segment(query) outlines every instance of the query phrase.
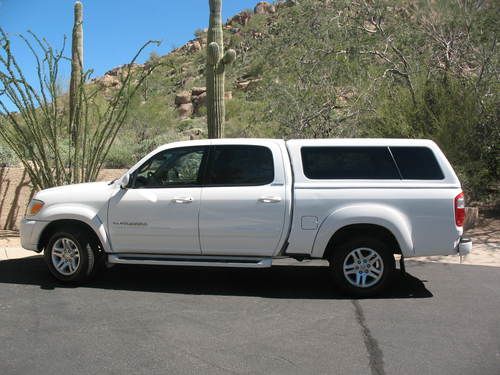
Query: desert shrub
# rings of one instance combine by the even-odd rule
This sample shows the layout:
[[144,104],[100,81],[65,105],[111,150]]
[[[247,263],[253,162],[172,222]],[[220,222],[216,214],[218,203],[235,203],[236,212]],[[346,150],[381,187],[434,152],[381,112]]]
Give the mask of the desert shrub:
[[12,166],[18,164],[19,161],[14,153],[9,147],[4,144],[0,142],[0,167],[7,167]]

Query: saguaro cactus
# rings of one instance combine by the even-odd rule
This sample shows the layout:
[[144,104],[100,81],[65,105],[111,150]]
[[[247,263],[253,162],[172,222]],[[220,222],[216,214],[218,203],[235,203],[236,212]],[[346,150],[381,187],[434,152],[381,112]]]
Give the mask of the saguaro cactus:
[[[69,123],[71,139],[71,143],[75,156],[78,151],[78,138],[80,122],[80,108],[79,97],[80,99],[79,90],[81,89],[83,69],[83,19],[82,4],[80,1],[76,1],[74,5],[74,24],[72,34],[72,49],[71,72],[69,95]],[[76,171],[77,165],[76,164],[72,166]]]
[[206,75],[207,97],[207,114],[208,138],[221,138],[223,134],[223,126],[225,114],[224,93],[225,68],[234,61],[236,54],[234,50],[230,49],[224,53],[221,8],[221,0],[209,0],[210,14],[209,25],[207,39],[208,44],[207,49],[207,64]]

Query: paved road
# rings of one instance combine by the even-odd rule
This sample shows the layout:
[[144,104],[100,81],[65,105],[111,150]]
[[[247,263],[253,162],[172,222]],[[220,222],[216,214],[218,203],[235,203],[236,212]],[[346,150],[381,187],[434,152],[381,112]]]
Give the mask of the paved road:
[[104,373],[213,374],[225,373],[298,374],[500,374],[500,269],[477,266],[419,263],[408,264],[408,276],[382,298],[358,300],[343,299],[330,285],[326,268],[310,266],[279,266],[267,270],[202,269],[115,267],[85,287],[67,288],[51,280],[40,257],[0,261],[0,374],[100,374]]

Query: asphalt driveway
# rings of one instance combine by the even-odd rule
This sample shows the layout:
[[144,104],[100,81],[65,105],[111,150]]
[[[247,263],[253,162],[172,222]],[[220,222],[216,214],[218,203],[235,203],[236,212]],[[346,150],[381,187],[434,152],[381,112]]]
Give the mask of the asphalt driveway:
[[115,266],[86,286],[72,288],[60,285],[50,277],[41,257],[0,261],[0,374],[99,374],[103,373],[214,374],[224,373],[301,374],[500,374],[500,269],[492,267],[407,262],[407,278],[399,277],[397,285],[382,298],[358,300],[344,299],[331,286],[327,268],[320,266],[288,265],[258,270]]

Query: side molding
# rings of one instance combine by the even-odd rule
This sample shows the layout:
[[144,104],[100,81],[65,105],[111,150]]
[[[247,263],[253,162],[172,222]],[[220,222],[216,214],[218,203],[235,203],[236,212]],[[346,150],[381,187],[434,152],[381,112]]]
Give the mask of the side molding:
[[50,206],[45,210],[43,210],[40,216],[37,220],[52,222],[58,220],[75,220],[80,221],[90,226],[98,237],[102,245],[105,252],[112,252],[108,236],[103,223],[101,220],[97,211],[90,207],[85,205],[72,203],[73,204],[63,204]]
[[359,204],[345,206],[338,209],[331,213],[321,224],[314,241],[312,255],[313,258],[321,258],[323,255],[332,236],[340,229],[346,226],[356,224],[371,224],[381,226],[390,231],[396,239],[401,249],[402,254],[408,256],[414,254],[411,230],[411,226],[408,219],[405,215],[393,208],[385,205],[377,204]]

